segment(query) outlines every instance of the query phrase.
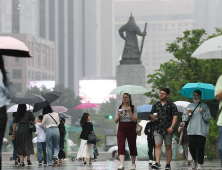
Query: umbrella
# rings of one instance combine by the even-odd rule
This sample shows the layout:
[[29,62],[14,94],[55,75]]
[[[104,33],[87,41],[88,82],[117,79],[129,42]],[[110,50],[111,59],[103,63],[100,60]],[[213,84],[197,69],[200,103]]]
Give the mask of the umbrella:
[[138,119],[145,120],[149,120],[149,115],[152,109],[152,105],[143,105],[138,107],[137,106],[138,118]]
[[67,112],[68,109],[66,107],[62,106],[52,106],[53,111],[57,112],[58,113],[62,113]]
[[[118,146],[114,146],[110,148],[109,147],[108,153],[112,153],[113,151],[117,151],[118,150]],[[129,149],[127,148],[124,149],[129,152]]]
[[67,142],[69,146],[75,146],[77,144],[74,144],[74,142],[72,140],[68,139]]
[[[17,112],[18,106],[18,104],[11,106],[7,111],[7,113]],[[27,111],[28,110],[33,110],[33,107],[30,105],[26,104]]]
[[131,85],[123,85],[125,86],[120,86],[112,90],[109,94],[117,94],[122,95],[123,93],[136,94],[143,94],[147,92],[148,92],[146,88],[145,90],[145,88],[141,86]]
[[45,97],[44,99],[42,96],[34,94],[26,94],[24,95],[16,95],[11,101],[11,103],[20,104],[33,104],[45,101]]
[[84,104],[77,105],[73,110],[81,109],[90,108],[101,108],[101,106],[97,104],[91,103],[82,103]]
[[193,98],[193,91],[196,90],[200,90],[202,92],[201,99],[204,100],[208,100],[215,99],[214,94],[215,86],[211,84],[199,83],[188,83],[178,92],[184,96],[185,96],[189,98]]
[[31,57],[29,53],[29,50],[27,46],[21,41],[12,37],[6,36],[0,36],[0,55],[14,56],[17,57]]
[[68,116],[64,113],[59,113],[59,117],[62,118],[68,118]]
[[177,106],[178,111],[183,113],[186,109],[187,107],[190,103],[191,102],[181,101],[177,101],[173,103]]
[[212,38],[206,41],[197,48],[191,56],[192,57],[199,59],[222,59],[222,36],[218,36],[214,38]]
[[46,101],[38,103],[37,102],[34,106],[33,112],[36,112],[42,109],[56,100],[64,93],[57,91],[53,91],[45,94],[42,94],[43,96],[46,100]]

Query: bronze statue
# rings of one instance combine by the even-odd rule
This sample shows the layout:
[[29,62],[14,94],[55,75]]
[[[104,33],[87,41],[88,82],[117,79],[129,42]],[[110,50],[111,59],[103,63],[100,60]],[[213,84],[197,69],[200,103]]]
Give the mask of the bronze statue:
[[[131,15],[128,22],[119,29],[119,33],[121,37],[125,40],[125,44],[122,56],[122,61],[121,59],[120,64],[141,64],[141,60],[140,59],[141,57],[144,40],[146,33],[146,26],[145,24],[145,29],[143,33],[141,32],[139,27],[136,24],[134,18],[131,13]],[[142,36],[143,36],[141,47],[140,51],[139,49],[137,35]],[[124,31],[126,32],[126,36],[124,36]]]

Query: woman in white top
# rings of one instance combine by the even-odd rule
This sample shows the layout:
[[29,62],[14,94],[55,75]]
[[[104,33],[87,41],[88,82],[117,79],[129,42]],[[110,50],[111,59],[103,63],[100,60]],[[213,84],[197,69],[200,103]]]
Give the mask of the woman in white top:
[[[0,146],[2,149],[2,143],[4,135],[7,122],[6,105],[8,105],[9,104],[7,98],[7,96],[5,90],[5,86],[7,86],[7,80],[6,71],[5,71],[3,59],[1,53],[0,56]],[[2,159],[0,155],[0,157],[0,168],[1,170],[1,165]]]
[[46,129],[46,144],[47,148],[48,160],[49,166],[52,166],[52,163],[57,164],[59,150],[60,136],[59,129],[58,127],[60,123],[59,114],[53,111],[50,105],[49,105],[44,108],[43,107],[43,112],[42,112],[44,116],[42,122],[39,126],[42,127],[45,125]]

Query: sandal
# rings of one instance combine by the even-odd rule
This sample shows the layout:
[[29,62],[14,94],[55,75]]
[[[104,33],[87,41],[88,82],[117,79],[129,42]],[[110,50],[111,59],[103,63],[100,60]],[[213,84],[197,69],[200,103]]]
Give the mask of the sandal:
[[28,159],[27,160],[28,165],[32,165],[31,161]]
[[20,162],[20,166],[25,166],[24,162]]

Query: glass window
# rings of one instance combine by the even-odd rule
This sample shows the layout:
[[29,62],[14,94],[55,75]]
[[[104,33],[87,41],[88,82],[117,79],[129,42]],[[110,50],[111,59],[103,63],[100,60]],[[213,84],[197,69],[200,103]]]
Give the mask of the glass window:
[[169,29],[165,29],[165,33],[169,33]]
[[147,57],[146,56],[145,61],[149,61],[149,58]]
[[149,52],[145,52],[145,55],[148,56],[149,54]]
[[14,87],[16,88],[17,92],[21,92],[22,90],[22,83],[13,83]]
[[162,46],[158,46],[158,50],[162,50]]
[[182,27],[182,24],[180,23],[179,22],[178,27]]
[[173,24],[171,24],[172,27],[176,27],[175,26],[174,22]]
[[15,59],[16,64],[17,63],[21,60],[17,57]]
[[156,56],[156,52],[152,52],[152,55],[155,56]]
[[145,67],[150,65],[149,64],[147,61],[145,64]]
[[156,61],[156,57],[152,57],[152,61]]
[[18,78],[22,78],[22,70],[18,69],[14,70],[12,72],[12,77],[16,79]]
[[156,46],[154,46],[153,45],[152,50],[156,50]]
[[28,78],[31,79],[31,72],[32,71],[28,70]]

